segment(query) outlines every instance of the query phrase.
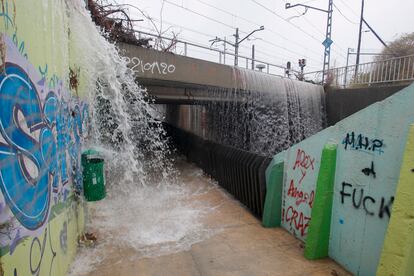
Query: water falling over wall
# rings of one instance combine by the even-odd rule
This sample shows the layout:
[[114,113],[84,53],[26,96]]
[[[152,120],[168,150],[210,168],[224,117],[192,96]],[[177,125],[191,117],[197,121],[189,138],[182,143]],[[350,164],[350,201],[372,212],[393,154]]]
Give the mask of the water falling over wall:
[[199,102],[194,105],[168,105],[166,113],[166,121],[170,124],[188,131],[209,140],[259,154],[270,156],[287,148],[291,145],[299,142],[323,129],[325,125],[325,99],[323,87],[316,85],[248,70],[236,68],[233,75],[234,88],[206,88],[214,101]]
[[72,61],[76,64],[84,64],[82,79],[87,82],[87,97],[90,104],[91,125],[90,134],[86,140],[86,147],[95,147],[105,156],[108,169],[108,182],[114,193],[129,193],[135,191],[137,187],[155,183],[155,185],[166,184],[171,182],[173,171],[171,167],[171,163],[167,157],[169,150],[164,138],[164,131],[159,121],[155,120],[151,114],[153,110],[152,106],[144,99],[147,95],[145,89],[135,82],[135,78],[128,66],[128,60],[119,55],[117,47],[106,41],[90,18],[89,12],[85,10],[81,1],[75,1],[76,4],[68,5],[70,14],[70,34],[74,42],[71,49],[75,54]]
[[106,164],[108,197],[91,208],[91,216],[88,226],[100,235],[99,249],[95,251],[83,251],[73,266],[72,274],[76,275],[89,270],[103,259],[107,258],[112,249],[134,249],[139,257],[164,255],[187,249],[193,244],[210,236],[215,232],[201,222],[201,218],[209,212],[210,206],[191,204],[188,199],[198,194],[191,187],[183,186],[170,154],[165,132],[160,121],[155,118],[156,111],[146,99],[147,95],[145,88],[136,83],[134,74],[128,67],[128,60],[119,54],[116,46],[105,40],[96,29],[89,16],[82,7],[76,7],[71,16],[71,27],[79,52],[84,53],[81,49],[87,49],[92,55],[77,55],[77,60],[89,64],[86,78],[89,82],[89,98],[91,109],[91,133],[86,142],[88,146],[96,148],[104,155]]

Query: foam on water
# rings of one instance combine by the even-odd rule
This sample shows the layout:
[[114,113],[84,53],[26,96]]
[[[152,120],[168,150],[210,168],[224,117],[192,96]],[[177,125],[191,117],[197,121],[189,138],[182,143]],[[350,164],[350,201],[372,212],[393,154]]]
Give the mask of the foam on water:
[[71,275],[78,275],[89,272],[98,264],[110,256],[112,250],[131,249],[136,251],[135,257],[157,256],[188,249],[193,244],[207,238],[219,230],[210,228],[202,223],[202,218],[215,207],[205,202],[191,199],[207,192],[210,188],[204,184],[197,184],[200,175],[191,176],[194,185],[181,185],[178,173],[169,157],[171,153],[166,142],[165,133],[160,122],[151,116],[154,112],[150,104],[144,101],[147,92],[135,83],[135,77],[128,68],[127,60],[119,55],[115,46],[104,39],[92,21],[83,1],[67,1],[71,41],[71,51],[76,52],[72,59],[73,64],[82,64],[82,87],[86,88],[88,100],[90,104],[91,125],[89,135],[84,142],[84,148],[96,148],[106,159],[108,197],[104,200],[91,205],[87,229],[98,233],[98,245],[94,248],[83,248],[72,266]]
[[[129,261],[145,257],[155,257],[178,252],[185,250],[189,250],[194,243],[200,242],[222,231],[224,226],[212,227],[207,224],[206,219],[209,214],[221,206],[222,201],[212,203],[203,197],[213,190],[219,189],[217,184],[206,179],[200,170],[190,166],[184,173],[177,178],[179,183],[185,183],[185,185],[176,184],[158,187],[149,185],[136,190],[127,195],[111,196],[103,201],[92,204],[89,209],[91,213],[91,222],[88,230],[98,233],[98,243],[96,247],[88,248],[81,248],[77,258],[73,264],[70,275],[85,275],[103,263],[109,263],[104,260],[118,253],[125,254]],[[114,261],[122,261],[115,257]]]

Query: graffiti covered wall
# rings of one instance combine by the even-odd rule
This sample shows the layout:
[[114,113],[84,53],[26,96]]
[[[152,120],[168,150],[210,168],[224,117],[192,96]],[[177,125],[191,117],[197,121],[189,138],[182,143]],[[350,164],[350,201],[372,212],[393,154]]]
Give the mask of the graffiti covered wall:
[[320,149],[323,145],[319,137],[314,136],[305,141],[313,146],[302,147],[302,144],[295,145],[286,152],[286,157],[284,182],[282,198],[282,217],[281,225],[298,238],[305,242],[311,217],[311,212],[315,195],[316,182],[318,175],[320,163],[321,153]]
[[71,52],[74,43],[70,37],[70,26],[67,11],[67,4],[64,0],[51,1],[21,1],[3,0],[1,5],[0,24],[0,53],[1,57],[0,88],[0,259],[5,275],[65,275],[68,267],[76,252],[78,234],[83,230],[84,221],[83,204],[77,195],[82,189],[82,178],[80,164],[81,143],[87,128],[88,105],[79,95],[82,88],[79,84],[81,65],[72,63]]
[[306,241],[307,230],[312,221],[311,211],[319,168],[322,149],[329,141],[338,144],[329,247],[329,256],[342,265],[351,272],[358,275],[375,275],[379,261],[384,239],[391,214],[397,184],[409,125],[414,122],[414,110],[412,106],[414,99],[414,85],[412,85],[380,103],[374,104],[331,127],[297,144],[286,151],[275,156],[272,166],[281,161],[285,163],[283,184],[282,205],[282,226],[302,240]]

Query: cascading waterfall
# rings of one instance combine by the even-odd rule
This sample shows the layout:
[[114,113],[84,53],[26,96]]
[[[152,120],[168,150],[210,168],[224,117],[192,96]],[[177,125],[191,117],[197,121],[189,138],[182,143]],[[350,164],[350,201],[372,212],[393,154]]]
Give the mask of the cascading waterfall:
[[112,188],[119,188],[119,192],[130,192],[131,187],[135,189],[135,186],[145,186],[153,175],[148,172],[155,167],[163,167],[161,177],[157,177],[157,182],[170,181],[171,165],[167,157],[169,150],[164,140],[164,132],[160,123],[150,116],[152,108],[150,104],[145,101],[146,91],[135,83],[134,75],[128,68],[126,59],[120,56],[115,46],[105,40],[98,31],[84,7],[79,5],[73,6],[69,5],[71,10],[70,19],[71,40],[75,42],[71,50],[77,53],[73,58],[75,64],[87,64],[85,80],[89,81],[87,85],[91,116],[91,132],[87,141],[90,145],[99,146],[107,158],[110,173],[108,183],[118,183]]
[[207,237],[217,230],[211,231],[199,221],[208,211],[210,207],[188,201],[192,196],[196,196],[201,192],[180,184],[178,174],[170,157],[171,153],[160,121],[153,118],[154,109],[145,101],[146,91],[136,83],[133,73],[128,67],[127,60],[119,55],[116,46],[106,41],[92,21],[83,1],[67,1],[67,5],[70,36],[71,63],[82,64],[81,87],[85,87],[90,108],[90,128],[88,137],[84,140],[84,148],[95,148],[104,156],[107,175],[106,180],[108,197],[104,200],[89,206],[91,215],[88,227],[91,232],[98,229],[99,245],[96,249],[83,249],[72,267],[72,274],[76,275],[84,273],[91,269],[116,247],[131,248],[137,251],[137,257],[165,254],[182,250]]
[[166,117],[167,122],[177,127],[191,132],[206,139],[223,144],[259,154],[271,156],[308,137],[323,129],[325,125],[324,92],[322,87],[308,83],[291,80],[245,69],[234,68],[234,89],[206,87],[212,100],[207,102],[201,102],[197,105],[175,106],[167,106]]

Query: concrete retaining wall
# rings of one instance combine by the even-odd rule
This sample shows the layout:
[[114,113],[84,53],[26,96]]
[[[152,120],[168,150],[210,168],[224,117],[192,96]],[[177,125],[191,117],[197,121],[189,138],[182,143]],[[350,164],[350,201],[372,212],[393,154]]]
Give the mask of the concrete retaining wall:
[[[6,275],[66,275],[67,270],[76,252],[78,236],[83,230],[84,222],[83,205],[79,203],[74,191],[81,191],[82,179],[80,164],[81,136],[86,127],[88,106],[83,97],[84,93],[83,64],[75,64],[75,55],[83,49],[70,36],[69,25],[67,3],[62,0],[29,1],[25,0],[4,0],[1,5],[3,9],[0,18],[0,49],[2,64],[0,78],[0,250],[1,271]],[[72,79],[72,90],[68,83]]]
[[[332,127],[328,128],[275,156],[272,164],[268,167],[268,171],[281,162],[285,163],[281,206],[282,204],[282,226],[302,240],[306,241],[308,228],[312,226],[311,207],[319,169],[322,150],[327,143],[337,143],[337,155],[330,234],[325,238],[329,239],[329,256],[342,265],[351,272],[358,275],[375,275],[378,266],[384,239],[390,218],[409,126],[414,120],[414,84],[383,101],[372,105],[348,117]],[[268,191],[270,185],[275,185],[268,182]]]
[[326,91],[326,100],[327,120],[329,127],[366,107],[376,102],[381,101],[406,87],[408,85],[399,85],[395,86],[373,87],[343,89],[327,88]]

